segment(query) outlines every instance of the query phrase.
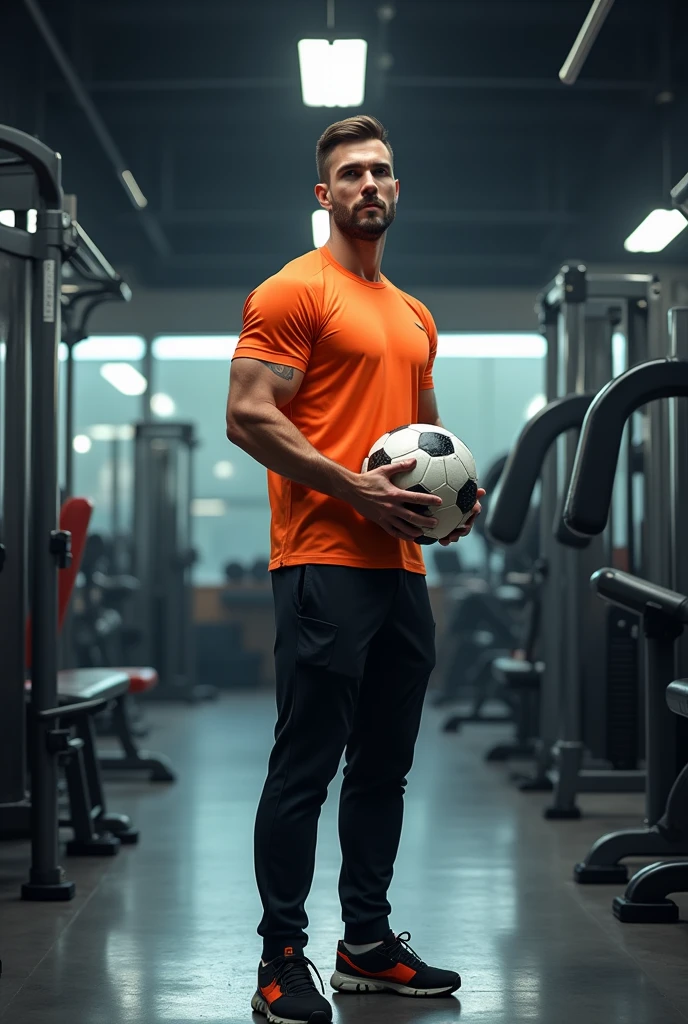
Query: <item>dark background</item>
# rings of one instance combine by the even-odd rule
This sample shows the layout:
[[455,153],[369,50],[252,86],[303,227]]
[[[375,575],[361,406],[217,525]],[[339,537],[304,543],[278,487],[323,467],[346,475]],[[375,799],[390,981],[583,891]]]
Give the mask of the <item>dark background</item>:
[[[371,0],[337,0],[335,34],[361,36],[369,42],[367,95],[362,111],[376,114],[389,127],[403,199],[385,258],[385,273],[401,286],[540,286],[564,258],[583,258],[589,262],[647,262],[624,253],[623,240],[687,170],[688,4],[683,0],[618,0],[575,87],[561,86],[557,74],[590,7],[590,0],[395,0],[387,31]],[[315,140],[328,123],[357,111],[349,109],[308,109],[302,104],[296,43],[304,35],[326,36],[326,0],[111,0],[42,0],[43,9],[122,155],[150,202],[144,216],[134,211],[109,160],[20,0],[3,0],[0,39],[0,120],[35,134],[64,155],[64,189],[78,193],[80,219],[114,264],[131,268],[141,284],[162,287],[251,287],[311,246]],[[683,262],[688,238],[682,236],[652,262]]]

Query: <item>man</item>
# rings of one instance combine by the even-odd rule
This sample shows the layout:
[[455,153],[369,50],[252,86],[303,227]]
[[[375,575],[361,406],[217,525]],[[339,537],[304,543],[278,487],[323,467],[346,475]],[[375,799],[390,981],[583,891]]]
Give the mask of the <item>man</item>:
[[[327,245],[295,260],[257,288],[246,301],[243,330],[233,360],[227,411],[227,437],[268,468],[272,515],[270,564],[276,613],[277,724],[268,775],[258,810],[255,831],[256,876],[265,914],[258,929],[264,948],[252,1007],[273,1022],[330,1022],[332,1007],[316,988],[305,956],[307,916],[304,907],[313,878],[318,817],[344,750],[346,754],[339,823],[343,862],[339,888],[345,929],[331,983],[338,991],[393,991],[406,995],[449,995],[461,986],[458,973],[428,967],[390,927],[387,895],[400,838],[406,777],[411,767],[428,680],[434,664],[434,626],[417,537],[430,520],[415,506],[441,504],[441,498],[398,489],[392,475],[414,467],[411,459],[361,474],[359,470],[371,444],[386,431],[410,422],[440,423],[431,377],[438,336],[431,315],[423,304],[395,288],[380,272],[386,231],[395,217],[399,186],[393,172],[393,154],[384,127],[373,117],[357,116],[331,125],[317,142],[317,200],[330,214],[331,233]],[[453,542],[470,531],[472,520],[444,542]]]

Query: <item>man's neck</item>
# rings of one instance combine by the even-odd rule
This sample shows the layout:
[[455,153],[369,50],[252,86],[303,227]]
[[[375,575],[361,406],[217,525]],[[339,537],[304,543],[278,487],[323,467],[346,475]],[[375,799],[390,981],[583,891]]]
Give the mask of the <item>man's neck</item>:
[[333,224],[330,238],[326,244],[329,251],[335,260],[347,270],[366,281],[373,282],[379,282],[381,264],[384,250],[386,235],[382,235],[379,239],[370,242],[346,237],[339,232]]

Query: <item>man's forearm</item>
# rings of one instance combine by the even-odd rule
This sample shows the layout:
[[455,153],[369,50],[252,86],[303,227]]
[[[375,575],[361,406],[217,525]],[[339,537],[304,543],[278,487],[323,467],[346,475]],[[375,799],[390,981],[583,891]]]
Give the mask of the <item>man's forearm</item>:
[[261,402],[253,408],[242,413],[228,428],[227,433],[230,440],[267,468],[297,483],[330,496],[346,500],[352,491],[354,482],[358,475],[324,456],[313,447],[299,430],[277,407],[268,402]]

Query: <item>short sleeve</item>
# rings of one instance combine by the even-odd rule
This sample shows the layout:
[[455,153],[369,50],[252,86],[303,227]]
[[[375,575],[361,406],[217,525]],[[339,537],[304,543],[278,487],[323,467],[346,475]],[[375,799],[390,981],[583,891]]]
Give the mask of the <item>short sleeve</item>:
[[312,346],[318,334],[320,317],[317,299],[307,282],[277,275],[264,282],[250,294],[245,304],[243,314],[243,325],[233,358],[245,357],[271,361],[290,366],[305,372],[309,362]]
[[423,307],[423,322],[425,323],[429,341],[429,356],[423,376],[420,388],[422,390],[434,389],[433,372],[434,362],[436,357],[438,340],[436,326],[433,318],[427,310]]

